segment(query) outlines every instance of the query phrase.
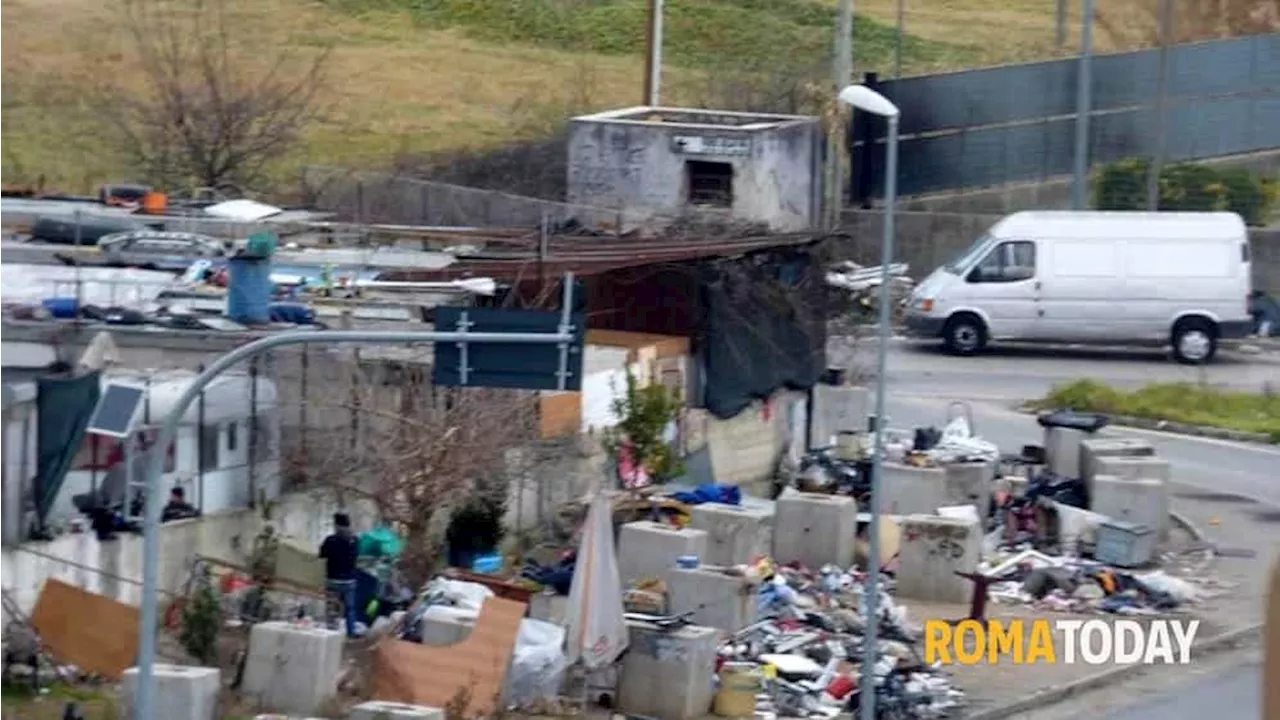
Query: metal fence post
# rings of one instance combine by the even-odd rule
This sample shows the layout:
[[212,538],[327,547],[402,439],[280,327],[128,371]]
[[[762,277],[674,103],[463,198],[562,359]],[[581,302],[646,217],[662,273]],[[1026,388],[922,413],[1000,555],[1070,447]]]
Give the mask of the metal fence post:
[[249,374],[250,384],[249,394],[250,410],[248,427],[249,431],[248,457],[249,508],[257,508],[257,467],[258,409],[258,392],[259,364],[260,356],[255,356],[250,362]]
[[1081,52],[1078,70],[1077,97],[1072,204],[1074,210],[1083,210],[1087,208],[1089,157],[1089,142],[1092,84],[1091,68],[1092,56],[1092,31],[1094,8],[1094,0],[1083,0],[1083,7],[1081,25]]

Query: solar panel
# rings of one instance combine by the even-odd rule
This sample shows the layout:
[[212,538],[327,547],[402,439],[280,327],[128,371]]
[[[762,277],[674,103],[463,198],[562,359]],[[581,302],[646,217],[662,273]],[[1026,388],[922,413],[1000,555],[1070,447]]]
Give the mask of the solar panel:
[[132,431],[145,391],[139,386],[110,383],[105,388],[87,427],[87,433],[119,438],[128,437]]

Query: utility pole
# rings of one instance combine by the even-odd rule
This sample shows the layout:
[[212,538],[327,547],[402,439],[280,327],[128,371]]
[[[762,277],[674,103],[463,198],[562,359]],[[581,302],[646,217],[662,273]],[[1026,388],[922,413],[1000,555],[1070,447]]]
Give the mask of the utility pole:
[[897,80],[901,78],[902,66],[902,58],[903,44],[905,29],[905,0],[897,0],[896,5],[896,24],[894,58],[893,75],[893,79]]
[[656,107],[660,105],[660,93],[663,43],[663,0],[648,0],[646,18],[646,55],[643,106]]
[[1167,140],[1166,120],[1168,97],[1168,89],[1172,51],[1174,27],[1174,9],[1172,0],[1161,0],[1159,28],[1160,49],[1155,116],[1154,141],[1154,150],[1150,159],[1147,177],[1147,209],[1153,212],[1159,210],[1160,188],[1159,180],[1166,151]]
[[[846,163],[846,149],[840,139],[845,133],[843,110],[837,101],[832,112],[833,121],[828,136],[828,170],[829,184],[827,228],[832,229],[840,226]],[[853,73],[852,66],[853,0],[841,0],[838,11],[836,32],[834,40],[833,77],[835,88],[832,97],[851,84]]]
[[1056,47],[1060,50],[1065,46],[1066,42],[1067,9],[1068,0],[1056,0],[1055,37]]
[[1092,52],[1092,28],[1094,17],[1094,0],[1083,0],[1081,27],[1081,52],[1078,69],[1077,106],[1072,202],[1073,209],[1079,211],[1087,208],[1089,157],[1089,132],[1091,108],[1092,78],[1091,72]]

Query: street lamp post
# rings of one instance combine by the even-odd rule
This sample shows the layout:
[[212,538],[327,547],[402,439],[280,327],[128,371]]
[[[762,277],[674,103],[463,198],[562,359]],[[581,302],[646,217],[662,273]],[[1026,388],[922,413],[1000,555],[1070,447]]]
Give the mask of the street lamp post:
[[899,108],[878,92],[862,85],[849,85],[838,94],[839,101],[862,111],[885,117],[888,123],[886,152],[887,156],[878,317],[878,337],[874,445],[871,487],[871,521],[868,529],[869,547],[866,582],[863,594],[866,610],[863,658],[859,686],[860,720],[875,720],[875,697],[880,585],[880,503],[884,440],[887,349],[890,339],[890,274],[895,234],[896,186],[898,150]]

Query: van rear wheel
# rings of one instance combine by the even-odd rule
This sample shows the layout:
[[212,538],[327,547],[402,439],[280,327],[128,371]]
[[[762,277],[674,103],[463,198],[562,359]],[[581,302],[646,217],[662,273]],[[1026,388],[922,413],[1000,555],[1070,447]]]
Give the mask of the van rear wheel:
[[1218,340],[1216,328],[1212,322],[1201,318],[1190,318],[1178,322],[1174,328],[1171,339],[1174,358],[1180,363],[1195,365],[1211,362],[1216,353]]
[[964,356],[974,355],[984,349],[987,341],[985,326],[980,318],[971,314],[964,313],[952,317],[948,321],[943,331],[944,346],[949,353]]

